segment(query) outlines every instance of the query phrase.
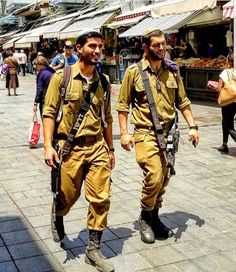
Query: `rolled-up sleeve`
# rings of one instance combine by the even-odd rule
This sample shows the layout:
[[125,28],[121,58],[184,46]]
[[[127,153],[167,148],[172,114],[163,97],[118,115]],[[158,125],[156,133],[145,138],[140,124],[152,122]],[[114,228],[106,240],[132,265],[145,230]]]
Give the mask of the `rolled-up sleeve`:
[[188,98],[185,91],[184,85],[179,73],[178,73],[176,78],[178,85],[178,94],[176,107],[179,109],[182,109],[191,104],[191,102]]
[[62,73],[55,73],[52,77],[49,84],[45,98],[45,100],[43,112],[43,117],[49,117],[55,119],[57,115],[59,109],[60,103],[60,89],[62,78]]
[[129,112],[131,100],[131,94],[133,83],[132,77],[131,70],[128,68],[125,73],[122,83],[118,99],[116,107],[116,110],[119,112]]

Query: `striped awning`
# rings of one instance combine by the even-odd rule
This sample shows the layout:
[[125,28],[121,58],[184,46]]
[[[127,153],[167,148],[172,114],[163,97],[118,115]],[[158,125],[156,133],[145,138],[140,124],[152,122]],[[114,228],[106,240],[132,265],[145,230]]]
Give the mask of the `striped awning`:
[[40,36],[42,36],[49,28],[50,30],[51,25],[44,25],[46,26],[42,26],[31,30],[32,32],[29,34],[25,36],[26,40],[26,42],[30,43],[33,42],[40,42]]
[[113,22],[108,25],[109,28],[113,28],[113,29],[125,26],[133,25],[137,23],[146,17],[150,12],[151,11],[145,11],[141,12],[131,13],[126,15],[122,14],[118,16],[116,16]]
[[[223,18],[224,20],[229,19],[233,19],[235,16],[236,11],[235,13],[236,8],[234,8],[234,0],[231,0],[231,1],[224,5],[223,8]],[[236,4],[236,0],[235,0],[235,4]]]
[[86,29],[93,29],[99,31],[102,26],[114,15],[114,12],[110,13],[109,13],[93,16],[95,17],[85,18],[86,19],[76,21],[72,24],[60,32],[60,39],[74,38],[77,37],[80,32]]
[[59,38],[60,34],[60,31],[67,27],[69,23],[74,19],[72,18],[68,18],[70,19],[66,19],[64,20],[58,21],[50,25],[50,26],[43,34],[43,38]]
[[194,11],[190,12],[187,12],[179,14],[169,15],[157,18],[148,17],[139,23],[123,33],[118,36],[120,37],[124,37],[141,36],[144,31],[149,28],[154,28],[162,30],[165,33],[175,33],[179,31],[177,30],[186,24],[186,23],[201,13],[201,11]]

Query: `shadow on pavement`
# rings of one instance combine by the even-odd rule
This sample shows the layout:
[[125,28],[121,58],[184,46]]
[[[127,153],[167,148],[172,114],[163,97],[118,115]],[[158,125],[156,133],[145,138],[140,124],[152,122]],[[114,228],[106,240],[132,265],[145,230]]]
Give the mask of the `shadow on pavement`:
[[197,226],[201,227],[205,224],[205,220],[196,215],[189,213],[180,211],[176,211],[172,213],[165,213],[160,216],[160,218],[165,217],[166,217],[177,224],[177,231],[176,231],[174,236],[176,241],[181,238],[182,234],[182,233],[186,231],[188,227],[188,224],[187,224],[189,220],[193,220]]
[[57,262],[53,257],[45,245],[37,234],[23,217],[17,216],[0,216],[0,271],[3,272],[35,272],[58,271],[62,271],[60,266]]

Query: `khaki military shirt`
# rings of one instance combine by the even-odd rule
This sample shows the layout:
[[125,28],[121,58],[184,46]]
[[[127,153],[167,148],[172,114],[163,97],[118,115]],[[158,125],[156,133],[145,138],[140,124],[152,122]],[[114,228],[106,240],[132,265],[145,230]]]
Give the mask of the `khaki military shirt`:
[[[161,122],[167,123],[174,119],[175,113],[175,102],[178,102],[178,108],[181,109],[190,104],[190,102],[186,95],[182,80],[178,74],[170,71],[164,62],[163,63],[158,76],[152,69],[148,60],[144,58],[141,61],[143,70],[147,72],[157,110],[160,123]],[[138,68],[136,64],[133,64],[126,70],[122,84],[116,108],[118,112],[125,112],[129,113],[130,103],[132,106],[132,110],[131,123],[136,126],[147,127],[153,126],[151,115],[142,79]]]
[[[82,77],[78,62],[71,66],[71,78],[68,85],[66,92],[65,97],[63,108],[63,113],[62,118],[59,124],[58,130],[58,134],[63,136],[68,135],[72,127],[76,120],[78,111],[85,97],[88,90],[91,86],[92,82],[99,79],[99,76],[96,70],[95,70],[92,78],[88,84],[86,79]],[[84,136],[93,136],[98,135],[102,133],[101,116],[101,107],[104,102],[103,98],[104,94],[104,90],[102,88],[101,81],[99,81],[98,87],[95,94],[91,94],[92,100],[91,104],[90,109],[86,114],[78,131],[75,137]],[[51,118],[56,119],[60,105],[60,96],[59,92],[62,81],[63,75],[63,70],[59,70],[52,76],[47,92],[45,99],[45,103],[43,113],[43,117],[47,117]],[[111,109],[110,94],[105,102],[105,120],[108,124],[112,122]]]

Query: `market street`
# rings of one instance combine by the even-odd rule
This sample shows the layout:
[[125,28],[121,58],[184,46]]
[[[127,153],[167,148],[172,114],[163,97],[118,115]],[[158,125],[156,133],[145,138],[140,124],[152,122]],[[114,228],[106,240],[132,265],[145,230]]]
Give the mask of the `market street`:
[[[108,219],[108,228],[104,234],[102,242],[102,252],[113,261],[116,272],[131,272],[135,271],[156,272],[194,271],[199,272],[213,271],[217,272],[236,271],[236,169],[235,165],[236,155],[236,145],[231,138],[229,144],[230,151],[228,155],[220,154],[216,149],[221,143],[221,115],[220,108],[214,104],[209,105],[195,102],[192,106],[196,121],[200,128],[200,145],[195,149],[187,140],[188,128],[180,117],[181,140],[176,158],[176,169],[177,175],[173,177],[167,188],[161,213],[163,222],[173,229],[175,236],[165,241],[157,241],[149,245],[141,242],[137,225],[137,220],[140,212],[139,201],[140,190],[142,181],[142,174],[135,160],[135,151],[128,152],[121,150],[116,109],[115,104],[119,90],[118,85],[113,85],[115,95],[113,95],[114,137],[116,160],[116,166],[112,174],[113,181],[110,213]],[[70,212],[65,218],[65,226],[68,237],[63,245],[53,242],[50,230],[50,212],[52,197],[50,190],[50,171],[44,162],[43,155],[42,136],[38,148],[34,149],[29,149],[27,141],[29,128],[32,117],[32,112],[35,89],[35,76],[27,74],[26,77],[19,77],[20,85],[17,96],[8,96],[4,81],[0,81],[0,228],[0,272],[56,272],[60,271],[73,272],[90,272],[98,270],[84,263],[84,257],[87,240],[86,221],[87,203],[83,195]]]

